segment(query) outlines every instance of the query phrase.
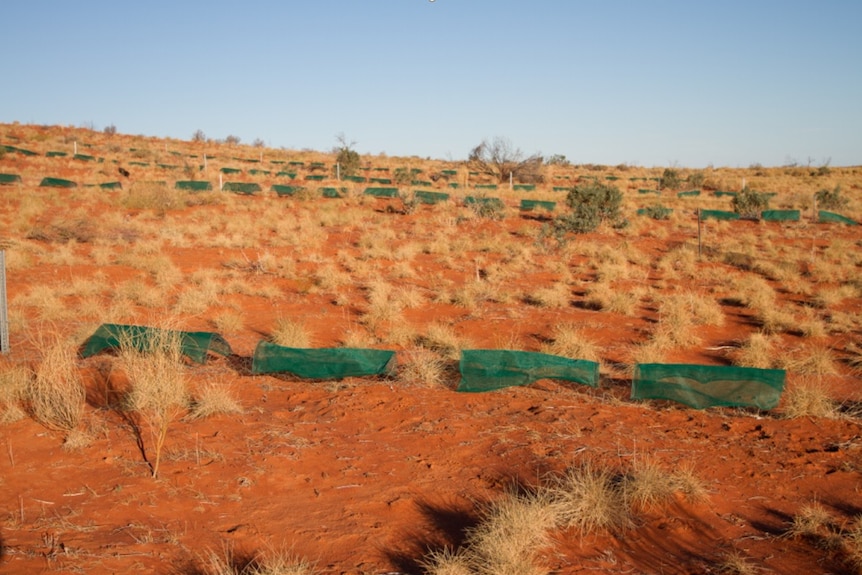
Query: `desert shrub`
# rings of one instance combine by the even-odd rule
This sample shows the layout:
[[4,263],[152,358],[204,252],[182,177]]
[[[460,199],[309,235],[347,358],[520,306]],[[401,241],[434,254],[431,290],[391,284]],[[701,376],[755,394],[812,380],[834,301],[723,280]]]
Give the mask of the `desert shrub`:
[[753,190],[746,185],[732,200],[732,206],[734,211],[744,217],[755,217],[759,216],[760,212],[769,208],[769,204],[770,194],[759,192]]
[[702,188],[706,178],[702,171],[696,171],[689,175],[687,179],[689,185],[694,188]]
[[558,217],[554,222],[554,232],[560,239],[568,232],[575,233],[586,233],[594,230],[603,222],[610,222],[617,226],[621,222],[620,211],[622,195],[618,188],[612,185],[598,182],[588,182],[578,185],[568,192],[566,199],[566,205],[571,211],[567,214]]
[[50,429],[63,432],[66,436],[78,426],[84,414],[86,394],[76,360],[76,351],[73,347],[60,342],[55,342],[46,350],[29,383],[26,393],[26,401],[31,414],[35,420]]
[[338,144],[333,151],[336,155],[336,162],[339,164],[340,177],[353,176],[357,174],[361,166],[361,158],[358,152],[353,149],[355,142],[349,142],[343,134],[337,136]]
[[560,324],[555,327],[551,337],[551,341],[542,346],[541,352],[566,357],[573,359],[581,359],[598,362],[600,361],[600,354],[597,346],[585,336],[583,329],[576,325],[572,324]]
[[751,334],[739,349],[734,358],[734,364],[738,366],[765,369],[771,368],[775,363],[773,358],[774,338],[762,332],[756,332]]
[[675,190],[681,188],[682,180],[677,169],[670,168],[666,168],[663,172],[659,182],[659,189],[666,189]]
[[147,460],[151,467],[153,478],[158,476],[159,464],[169,425],[188,405],[187,383],[181,348],[180,333],[170,330],[160,330],[152,333],[146,341],[137,341],[130,338],[120,342],[119,362],[129,381],[130,388],[126,396],[126,409],[138,416],[139,422],[149,429],[154,460]]
[[399,167],[394,170],[393,175],[393,181],[396,185],[401,186],[406,186],[410,185],[413,179],[413,174],[409,168],[403,167]]
[[482,218],[494,220],[503,220],[505,217],[505,206],[502,201],[497,198],[491,198],[478,196],[475,201],[469,204],[470,209],[475,216]]
[[247,555],[235,553],[232,548],[228,546],[220,553],[213,551],[206,553],[202,559],[202,565],[195,565],[192,572],[202,575],[315,575],[318,571],[312,562],[287,552],[274,552],[267,555]]
[[818,207],[828,210],[835,210],[845,208],[849,202],[849,199],[841,193],[840,185],[836,185],[833,190],[826,189],[822,189],[815,193],[815,197]]
[[404,360],[398,367],[398,381],[405,385],[434,388],[443,386],[446,378],[447,362],[437,353],[431,350],[423,348],[418,348],[398,353]]

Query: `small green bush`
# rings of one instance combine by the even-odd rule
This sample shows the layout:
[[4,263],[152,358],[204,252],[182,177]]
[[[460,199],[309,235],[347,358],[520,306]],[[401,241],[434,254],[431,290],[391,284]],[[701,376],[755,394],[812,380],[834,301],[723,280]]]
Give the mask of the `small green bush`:
[[615,226],[621,224],[620,209],[623,194],[615,186],[594,181],[590,181],[579,185],[568,192],[566,199],[566,204],[572,211],[559,217],[554,221],[554,235],[561,241],[567,232],[575,233],[585,233],[595,230],[603,221],[612,222]]
[[840,185],[838,185],[832,190],[822,189],[815,193],[815,197],[818,207],[828,210],[834,210],[844,208],[848,203],[848,198],[842,195]]
[[668,189],[675,190],[681,188],[682,181],[678,171],[676,169],[666,168],[663,172],[660,181],[660,189]]
[[770,194],[755,191],[746,186],[733,198],[732,203],[733,210],[741,216],[757,217],[762,210],[768,209],[769,204]]

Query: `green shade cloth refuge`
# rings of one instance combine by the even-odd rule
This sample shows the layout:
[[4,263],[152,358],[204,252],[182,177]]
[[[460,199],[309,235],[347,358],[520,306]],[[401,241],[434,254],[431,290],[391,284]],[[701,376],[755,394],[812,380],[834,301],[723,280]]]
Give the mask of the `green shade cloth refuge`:
[[281,185],[275,184],[270,188],[274,191],[280,196],[291,196],[295,194],[304,188],[297,186]]
[[465,201],[465,205],[469,206],[474,204],[485,205],[498,209],[503,209],[505,206],[501,199],[494,197],[481,197],[467,196],[464,201]]
[[0,185],[7,185],[16,183],[20,183],[22,181],[20,175],[14,174],[0,174]]
[[554,211],[557,202],[550,201],[546,201],[522,199],[520,202],[520,210],[529,212],[540,209],[549,212]]
[[417,190],[414,194],[415,199],[419,202],[425,204],[436,204],[448,200],[450,196],[447,193],[428,191]]
[[120,181],[116,181],[114,182],[108,182],[100,184],[99,185],[100,188],[105,189],[122,189],[122,185]]
[[211,182],[207,181],[197,181],[192,180],[188,181],[176,181],[175,188],[179,190],[206,191],[212,190],[212,186]]
[[512,186],[515,191],[534,191],[536,187],[534,184],[516,184]]
[[700,219],[703,220],[713,219],[718,220],[738,220],[740,216],[735,212],[716,210],[700,210]]
[[800,221],[800,210],[764,210],[761,214],[761,219],[767,221]]
[[258,183],[236,182],[228,182],[223,185],[223,190],[247,195],[251,195],[257,192],[261,191],[261,187]]
[[40,187],[48,187],[69,188],[73,188],[77,187],[77,183],[72,181],[58,178],[46,177],[39,184]]
[[138,350],[145,351],[154,347],[161,341],[170,341],[175,335],[179,341],[183,355],[198,363],[205,363],[208,353],[211,352],[226,356],[232,355],[231,347],[221,335],[210,332],[193,332],[166,330],[145,326],[113,324],[102,324],[82,345],[81,356],[85,358],[109,349],[119,349],[122,344],[129,345]]
[[841,215],[832,212],[822,211],[818,211],[818,222],[823,223],[841,223],[849,225],[857,225],[857,222],[851,219]]
[[303,378],[320,379],[337,379],[348,377],[383,375],[389,373],[395,356],[395,351],[357,348],[334,348],[302,349],[279,346],[263,340],[258,343],[253,356],[252,373],[256,374],[275,373],[290,373]]
[[677,193],[677,197],[695,197],[700,196],[701,192],[700,190],[689,190],[691,191],[687,191],[679,192]]
[[778,405],[785,381],[785,372],[781,370],[723,366],[711,366],[684,364],[637,364],[635,370],[631,395],[632,399],[661,399],[673,401],[698,409],[720,406],[755,407],[765,410],[772,409]]
[[576,360],[548,354],[509,350],[464,350],[461,355],[460,366],[461,379],[457,391],[462,392],[483,392],[513,386],[524,386],[541,379],[555,379],[573,382],[594,387],[598,386],[598,363],[586,360]]
[[398,188],[390,187],[369,187],[364,190],[364,195],[367,195],[380,198],[394,198],[398,196]]

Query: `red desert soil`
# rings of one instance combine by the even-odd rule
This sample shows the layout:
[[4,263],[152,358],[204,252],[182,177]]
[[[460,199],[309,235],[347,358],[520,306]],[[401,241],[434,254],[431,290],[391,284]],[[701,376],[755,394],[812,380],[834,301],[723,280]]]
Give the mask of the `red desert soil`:
[[[544,380],[532,385],[483,393],[456,393],[457,371],[443,387],[410,386],[398,380],[352,378],[337,382],[314,382],[286,376],[251,375],[248,368],[255,344],[271,330],[275,314],[265,298],[228,294],[224,303],[245,319],[243,330],[225,335],[237,356],[231,358],[211,357],[205,366],[189,366],[188,374],[194,385],[213,380],[228,385],[245,408],[241,415],[217,415],[198,421],[177,420],[170,425],[159,479],[152,479],[129,423],[105,395],[117,376],[111,369],[112,357],[106,354],[80,361],[88,386],[88,423],[94,436],[89,447],[64,450],[61,437],[27,418],[0,426],[0,565],[2,573],[199,573],[202,555],[228,548],[250,555],[285,549],[314,562],[322,574],[419,573],[427,550],[462,543],[465,529],[477,523],[482,503],[499,498],[511,484],[536,484],[584,459],[624,469],[637,458],[652,457],[669,470],[690,465],[705,485],[709,496],[695,503],[682,498],[636,516],[636,525],[621,534],[557,532],[543,559],[549,573],[715,573],[717,564],[729,551],[738,551],[766,573],[852,573],[841,553],[800,537],[782,537],[804,504],[819,503],[841,522],[862,514],[862,426],[859,419],[783,418],[780,412],[720,408],[697,411],[674,403],[630,401],[626,350],[649,329],[656,312],[648,306],[636,318],[573,306],[563,310],[515,303],[484,303],[477,311],[440,303],[404,313],[414,326],[453,318],[460,336],[477,348],[499,347],[502,341],[522,342],[522,347],[537,351],[536,336],[562,320],[584,323],[609,364],[618,365],[596,390]],[[335,306],[330,295],[306,288],[301,281],[248,274],[257,285],[278,282],[289,296],[278,302],[279,314],[304,318],[319,347],[334,346],[359,316],[362,296],[358,286],[343,287],[351,305]],[[671,362],[726,363],[713,349],[754,330],[743,309],[727,304],[725,325],[703,329],[701,345],[672,352]],[[35,286],[91,276],[103,266],[81,263],[69,265],[38,264],[7,278],[10,301]],[[186,275],[240,249],[176,247],[166,243],[159,247]],[[334,229],[317,249],[323,262],[336,260],[340,251],[355,249],[361,229]],[[635,241],[645,253],[664,253],[684,238],[625,238],[606,232],[589,238],[616,246]],[[503,221],[464,226],[463,233],[517,235],[525,225],[539,227],[543,222],[511,217]],[[829,381],[835,397],[849,405],[862,401],[859,379],[844,368]],[[454,273],[420,252],[412,262],[421,273],[409,283],[432,289],[436,278]],[[409,235],[434,207],[411,215],[376,213]],[[119,265],[105,267],[101,281],[118,286],[132,270]],[[16,343],[4,366],[35,353],[35,342]],[[182,328],[213,330],[206,318],[191,318]],[[200,206],[215,218],[230,213],[231,205]],[[758,224],[740,221],[736,230],[758,233]],[[859,313],[859,298],[842,303],[848,313]],[[829,344],[860,340],[856,330]],[[272,248],[275,257],[290,258],[291,248]],[[379,210],[374,202],[353,205],[353,210]],[[268,207],[273,200],[241,198]],[[37,316],[15,324],[37,326]],[[286,203],[285,218],[300,204]],[[21,329],[12,333],[18,342],[27,337]],[[671,289],[675,282],[656,282],[659,288]],[[525,290],[535,278],[524,278]]]

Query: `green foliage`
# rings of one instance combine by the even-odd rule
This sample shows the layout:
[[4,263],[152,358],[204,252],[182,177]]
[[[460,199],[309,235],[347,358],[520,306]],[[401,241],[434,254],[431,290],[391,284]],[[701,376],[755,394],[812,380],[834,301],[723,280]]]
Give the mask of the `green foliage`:
[[679,173],[676,169],[666,168],[663,173],[660,179],[660,189],[670,189],[675,190],[680,188],[682,183]]
[[505,206],[502,201],[497,198],[479,197],[473,201],[468,203],[468,205],[474,214],[478,217],[495,220],[503,220],[505,217]]
[[700,188],[703,186],[705,179],[705,174],[701,171],[696,171],[689,175],[687,180],[689,185],[694,188]]
[[571,162],[567,159],[565,155],[559,154],[553,154],[544,162],[548,165],[566,166],[570,166]]
[[403,167],[399,167],[394,170],[393,175],[393,182],[397,185],[401,186],[405,186],[410,185],[413,179],[413,175],[412,171],[407,168]]
[[336,154],[336,162],[338,163],[341,177],[354,176],[359,172],[361,161],[360,155],[353,148],[356,142],[348,142],[346,138],[342,133],[337,136],[338,145],[333,149]]
[[818,207],[828,210],[834,210],[846,207],[849,201],[847,197],[843,196],[841,192],[840,185],[838,185],[832,190],[822,189],[815,193],[815,197]]
[[768,209],[769,205],[770,194],[755,191],[746,186],[733,198],[732,203],[733,210],[741,216],[756,217],[763,210]]
[[560,240],[567,232],[578,233],[586,233],[594,230],[604,221],[610,222],[616,225],[621,223],[620,210],[622,195],[618,188],[612,185],[594,181],[580,184],[568,192],[566,199],[566,204],[572,211],[568,214],[562,215],[555,220],[554,225],[555,236]]

